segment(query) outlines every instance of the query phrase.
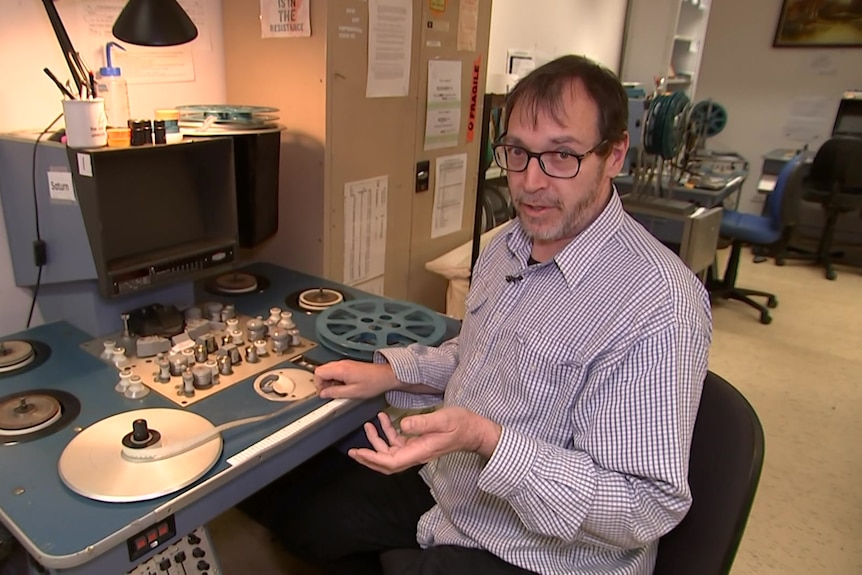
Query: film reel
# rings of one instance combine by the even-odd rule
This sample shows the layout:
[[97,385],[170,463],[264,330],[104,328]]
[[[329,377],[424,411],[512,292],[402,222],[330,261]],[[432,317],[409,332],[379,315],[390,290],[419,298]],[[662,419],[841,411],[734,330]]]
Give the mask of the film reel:
[[440,343],[445,335],[446,327],[444,318],[429,308],[406,302],[368,298],[344,302],[321,312],[316,321],[316,330],[319,341],[325,347],[339,354],[358,360],[371,361],[375,350],[387,347],[406,346],[415,343],[432,346]]
[[720,133],[726,126],[728,119],[728,114],[725,108],[715,101],[709,100],[699,101],[692,109],[689,120],[697,134],[708,137],[712,137]]
[[675,92],[671,94],[659,95],[651,100],[644,128],[644,151],[649,154],[656,155],[666,159],[673,159],[678,155],[684,142],[686,127],[686,113],[690,105],[690,100],[684,92]]

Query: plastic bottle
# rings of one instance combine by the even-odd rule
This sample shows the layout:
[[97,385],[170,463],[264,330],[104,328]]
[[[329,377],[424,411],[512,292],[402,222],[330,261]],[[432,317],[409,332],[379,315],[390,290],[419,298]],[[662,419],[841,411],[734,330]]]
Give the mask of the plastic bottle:
[[121,75],[121,68],[112,66],[111,48],[116,47],[125,50],[122,46],[114,42],[108,42],[105,49],[107,66],[99,68],[98,95],[104,98],[108,127],[126,127],[130,118],[130,114],[127,83]]

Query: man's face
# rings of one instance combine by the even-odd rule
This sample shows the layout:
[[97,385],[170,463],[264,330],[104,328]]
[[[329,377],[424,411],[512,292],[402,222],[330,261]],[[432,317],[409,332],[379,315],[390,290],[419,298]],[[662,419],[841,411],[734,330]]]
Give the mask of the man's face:
[[[535,245],[547,245],[555,253],[561,249],[596,218],[605,206],[611,192],[609,180],[619,172],[627,147],[627,140],[612,146],[611,154],[607,158],[592,153],[583,158],[578,176],[570,179],[554,178],[543,172],[536,158],[531,158],[524,172],[507,172],[511,197],[523,228]],[[513,109],[508,123],[505,143],[520,146],[532,152],[556,151],[579,155],[586,153],[601,141],[598,127],[599,109],[579,82],[565,92],[564,113],[560,124],[546,112],[540,112],[535,123],[525,109],[517,106]]]

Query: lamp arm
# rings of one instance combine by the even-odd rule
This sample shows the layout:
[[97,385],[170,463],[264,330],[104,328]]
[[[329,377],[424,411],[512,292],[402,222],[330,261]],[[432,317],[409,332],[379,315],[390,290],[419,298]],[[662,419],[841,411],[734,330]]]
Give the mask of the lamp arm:
[[63,52],[64,57],[71,73],[74,82],[79,92],[83,92],[88,82],[88,71],[81,60],[79,53],[75,51],[67,32],[58,13],[54,4],[54,0],[42,0],[43,5],[51,23],[53,30]]

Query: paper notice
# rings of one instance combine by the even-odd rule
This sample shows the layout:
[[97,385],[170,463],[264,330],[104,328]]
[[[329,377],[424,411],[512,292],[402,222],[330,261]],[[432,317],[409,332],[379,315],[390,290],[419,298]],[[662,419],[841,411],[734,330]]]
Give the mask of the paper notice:
[[366,98],[406,96],[409,92],[413,21],[411,0],[369,0],[368,65],[366,88]]
[[260,0],[261,38],[306,37],[311,36],[310,13],[309,5],[311,0]]
[[461,0],[459,7],[458,29],[457,42],[457,49],[465,51],[476,51],[478,20],[478,4],[479,0]]
[[113,51],[117,65],[121,67],[123,74],[129,84],[150,84],[176,82],[195,82],[195,70],[192,50],[184,47],[158,48],[131,47],[126,51]]
[[383,275],[385,268],[387,225],[387,209],[388,175],[364,180],[345,183],[344,192],[344,255],[343,282],[352,285]]
[[[113,25],[119,14],[128,2],[128,0],[84,0],[76,6],[77,10],[70,35],[80,35],[87,36],[91,40],[97,40],[104,44],[110,41],[117,41],[112,32]],[[197,49],[212,50],[211,37],[206,15],[208,0],[179,0],[179,4],[194,23],[198,31],[198,36],[193,42],[193,47]],[[118,54],[120,50],[115,50],[112,54]],[[127,72],[123,71],[124,77]]]
[[462,62],[457,61],[428,60],[428,87],[424,149],[429,150],[456,146],[458,144],[461,121],[461,78]]
[[438,157],[436,161],[435,188],[432,222],[431,238],[436,238],[461,230],[465,194],[467,153]]
[[378,296],[384,296],[384,276],[380,276],[358,283],[352,284],[352,287],[359,289]]

